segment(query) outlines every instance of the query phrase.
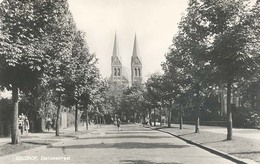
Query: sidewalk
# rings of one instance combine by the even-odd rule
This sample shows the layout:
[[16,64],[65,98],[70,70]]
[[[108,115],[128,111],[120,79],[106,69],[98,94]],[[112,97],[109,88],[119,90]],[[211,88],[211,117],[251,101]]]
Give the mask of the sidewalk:
[[[42,139],[48,137],[55,136],[55,130],[51,129],[49,131],[45,130],[42,132],[36,133],[32,133],[30,132],[27,134],[20,135],[20,139],[21,141],[29,139],[34,138]],[[61,128],[60,131],[60,136],[68,136],[69,134],[73,135],[75,132],[75,127],[73,126],[72,126],[65,128]],[[11,141],[11,137],[0,137],[0,146],[1,144],[10,143]],[[86,131],[86,126],[84,126],[81,124],[79,124],[78,129],[79,132],[84,131]],[[90,131],[96,129],[97,125],[89,125],[89,129]]]
[[242,159],[241,161],[247,161],[242,163],[256,163],[253,161],[260,162],[260,129],[239,129],[233,128],[233,138],[230,142],[226,140],[226,128],[222,127],[208,126],[200,126],[200,133],[195,133],[195,125],[183,125],[183,129],[181,131],[178,124],[171,124],[172,128],[162,127],[150,127],[150,128],[174,135],[175,136],[200,147],[216,154],[221,155],[226,158],[230,158],[237,159],[235,158]]
[[32,149],[39,147],[46,146],[50,145],[56,142],[60,142],[66,140],[74,139],[77,138],[82,135],[86,135],[96,130],[97,129],[97,125],[89,125],[89,130],[86,130],[86,127],[79,123],[78,132],[75,132],[75,130],[74,126],[71,126],[67,128],[61,129],[60,130],[60,134],[59,136],[55,136],[55,130],[45,131],[41,133],[30,133],[21,135],[20,138],[21,144],[13,145],[8,143],[11,143],[11,137],[8,137],[0,138],[0,157],[12,154],[15,154],[22,151]]

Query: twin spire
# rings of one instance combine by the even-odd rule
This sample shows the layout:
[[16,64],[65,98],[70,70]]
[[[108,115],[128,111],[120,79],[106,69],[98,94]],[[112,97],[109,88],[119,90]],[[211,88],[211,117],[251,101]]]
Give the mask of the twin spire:
[[[115,56],[119,57],[119,53],[117,39],[117,35],[115,32],[114,44],[113,48],[113,52],[112,56],[117,57]],[[138,54],[137,47],[138,49],[137,44],[136,34],[135,32],[134,43],[132,56],[134,57],[135,55],[137,58]]]
[[[111,69],[112,67],[111,74],[112,72],[111,76],[113,80],[122,84],[128,84],[129,80],[127,71],[123,71],[126,70],[123,68],[126,68],[122,66],[121,60],[119,55],[117,39],[117,35],[115,32],[114,44],[113,49],[113,53],[111,59]],[[141,61],[138,53],[137,40],[136,34],[135,33],[133,48],[131,59],[131,84],[138,83],[142,83],[142,63]]]

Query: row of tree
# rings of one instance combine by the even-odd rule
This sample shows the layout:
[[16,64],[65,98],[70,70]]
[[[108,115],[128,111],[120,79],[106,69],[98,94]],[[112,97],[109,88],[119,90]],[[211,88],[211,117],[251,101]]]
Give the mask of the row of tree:
[[12,143],[16,145],[19,141],[18,125],[18,105],[19,99],[26,99],[40,116],[44,116],[53,105],[56,110],[56,135],[59,135],[60,118],[61,106],[71,107],[75,105],[75,131],[78,131],[78,109],[79,105],[87,109],[89,105],[93,104],[97,105],[103,103],[104,99],[101,98],[106,87],[106,83],[101,78],[98,70],[96,66],[97,60],[94,54],[90,54],[89,52],[84,33],[77,29],[71,13],[70,12],[67,0],[29,0],[23,1],[3,0],[0,5],[0,83],[1,89],[5,88],[12,91],[12,97],[13,105],[11,129],[11,135]]
[[193,96],[191,100],[193,101],[192,106],[197,112],[197,128],[199,123],[200,110],[205,101],[205,95],[211,93],[210,90],[219,88],[223,86],[227,88],[227,131],[227,140],[232,140],[232,119],[231,98],[232,90],[235,84],[242,85],[243,82],[253,81],[259,84],[259,66],[260,62],[259,49],[260,40],[259,35],[259,4],[259,0],[255,3],[253,7],[249,7],[249,1],[235,0],[216,1],[210,0],[205,1],[201,0],[190,0],[186,16],[183,17],[179,25],[179,31],[173,40],[173,44],[170,48],[170,52],[166,56],[166,61],[163,65],[166,78],[174,79],[174,83],[179,85],[179,89],[172,89],[172,91],[181,95],[186,94]]
[[[183,115],[196,115],[196,132],[199,132],[199,125],[201,113],[208,110],[213,111],[220,107],[219,95],[226,89],[227,125],[227,139],[232,140],[232,112],[231,97],[239,97],[240,101],[239,108],[252,111],[247,117],[258,116],[255,112],[260,106],[259,53],[260,37],[259,24],[260,4],[259,0],[251,7],[243,0],[190,0],[186,13],[179,24],[179,31],[173,39],[173,43],[165,56],[166,60],[162,65],[165,74],[152,74],[144,85],[136,84],[124,90],[121,96],[110,95],[107,81],[102,79],[96,66],[97,60],[94,54],[90,54],[85,38],[84,33],[77,29],[66,0],[30,0],[22,1],[4,0],[0,5],[0,46],[0,85],[2,89],[12,90],[13,107],[11,136],[13,144],[19,143],[19,139],[17,127],[18,109],[18,98],[28,101],[34,109],[41,116],[45,115],[52,106],[56,112],[56,135],[59,135],[60,110],[62,106],[75,108],[75,131],[78,130],[78,109],[84,109],[87,120],[90,109],[102,117],[106,113],[123,117],[134,122],[138,122],[140,117],[145,123],[145,119],[148,115],[151,124],[152,113],[159,112],[160,115],[168,115],[168,127],[171,122],[172,111],[178,112],[181,124]],[[221,96],[222,103],[225,96]]]
[[[184,113],[195,116],[196,124],[195,132],[199,132],[199,128],[200,118],[203,112],[216,110],[222,108],[226,108],[227,141],[232,139],[232,116],[232,112],[236,112],[236,116],[244,114],[248,122],[257,124],[259,120],[260,110],[260,73],[259,69],[260,63],[260,18],[260,1],[258,0],[251,6],[249,1],[239,0],[190,0],[189,5],[179,24],[179,32],[174,36],[172,45],[170,46],[169,51],[165,56],[166,60],[162,65],[164,72],[162,75],[158,74],[152,74],[143,87],[139,87],[139,89],[135,86],[126,90],[121,101],[121,113],[125,112],[128,117],[129,113],[146,116],[144,110],[151,116],[151,110],[157,108],[162,113],[162,107],[168,110],[168,120],[171,120],[171,113],[173,108],[178,111],[180,118],[180,123],[182,123],[182,117]],[[235,99],[239,99],[238,104],[235,105]]]

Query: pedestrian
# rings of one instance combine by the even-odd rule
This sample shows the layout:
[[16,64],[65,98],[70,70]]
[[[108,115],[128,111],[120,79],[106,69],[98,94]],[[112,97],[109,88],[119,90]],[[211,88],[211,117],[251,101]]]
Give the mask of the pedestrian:
[[21,115],[22,120],[25,120],[25,116],[22,112]]
[[46,120],[46,127],[45,127],[48,131],[49,133],[49,131],[52,126],[52,121],[49,115]]
[[26,133],[27,134],[28,134],[29,128],[29,122],[28,117],[25,117],[24,124],[24,129]]
[[121,131],[123,130],[121,129],[120,128],[121,121],[120,118],[117,118],[117,122],[118,132]]
[[18,127],[20,131],[21,135],[23,135],[24,127],[24,120],[23,120],[21,115],[19,115],[18,123]]

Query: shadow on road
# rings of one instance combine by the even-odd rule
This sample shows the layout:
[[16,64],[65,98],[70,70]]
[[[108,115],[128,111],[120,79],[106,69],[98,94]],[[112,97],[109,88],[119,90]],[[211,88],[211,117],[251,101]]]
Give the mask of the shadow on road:
[[225,140],[227,139],[223,140],[214,141],[206,142],[202,142],[199,144],[204,144],[217,143],[228,141],[230,140]]
[[169,163],[163,163],[159,162],[161,163],[157,163],[145,160],[122,160],[119,162],[124,162],[132,164],[180,164],[182,163],[177,163],[173,162]]
[[188,133],[179,135],[177,136],[183,136],[192,134],[196,134],[193,132],[192,133]]
[[[144,134],[144,133],[146,134],[150,133],[148,134],[153,134],[157,132],[155,131],[122,131],[118,132],[118,131],[113,132],[109,131],[111,132],[107,131],[106,134],[137,134],[137,133],[141,134],[139,133]],[[98,134],[100,133],[95,133]]]
[[109,148],[126,149],[150,149],[167,148],[178,148],[176,149],[183,148],[191,147],[188,145],[174,145],[163,143],[148,143],[130,142],[126,142],[122,143],[108,144],[104,143],[96,144],[82,145],[78,145],[60,146],[50,146],[47,148],[54,148],[71,149],[78,149],[93,148],[100,149]]
[[137,136],[111,136],[101,137],[103,136],[99,137],[89,137],[81,138],[77,138],[77,140],[81,140],[94,139],[111,139],[126,138],[136,138],[151,139],[156,139],[169,138],[173,138],[170,136],[150,136],[141,135]]
[[249,152],[239,152],[229,153],[233,155],[238,154],[260,154],[260,151],[253,151]]

